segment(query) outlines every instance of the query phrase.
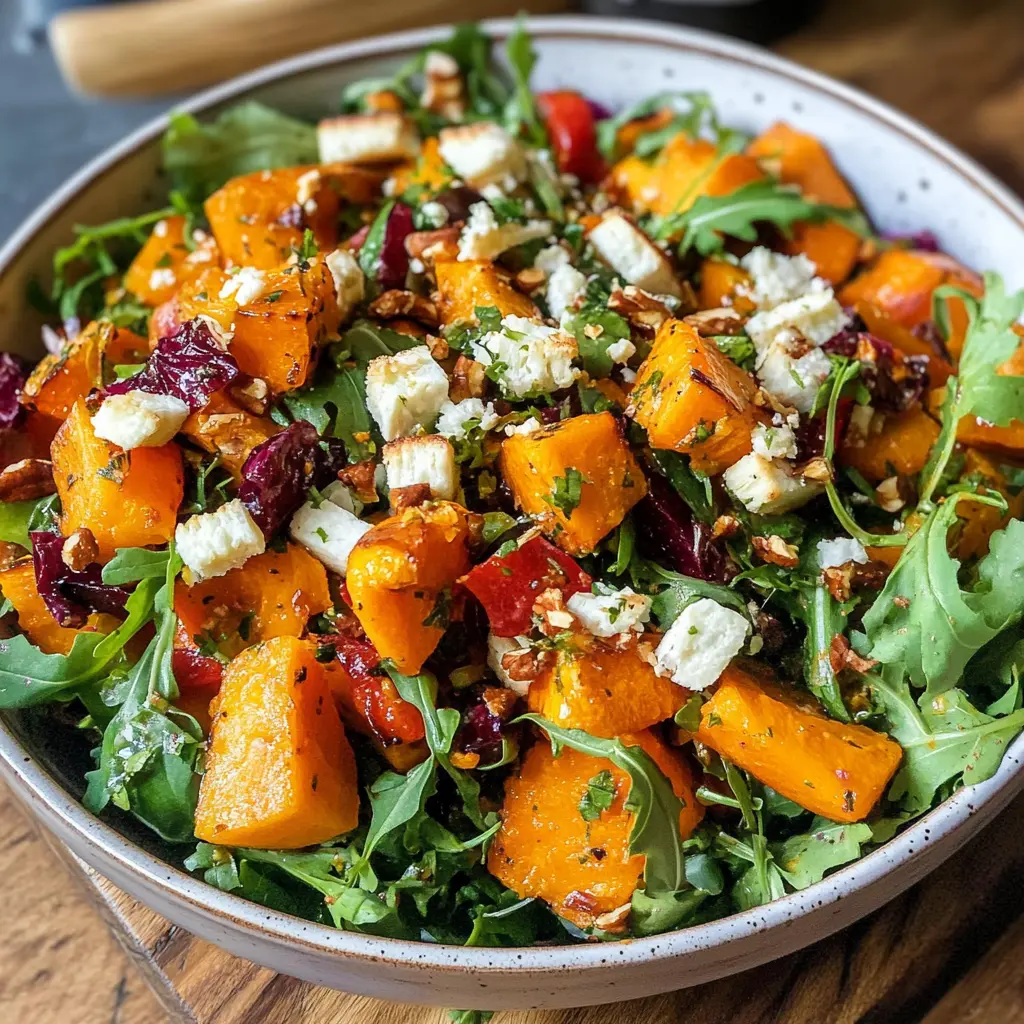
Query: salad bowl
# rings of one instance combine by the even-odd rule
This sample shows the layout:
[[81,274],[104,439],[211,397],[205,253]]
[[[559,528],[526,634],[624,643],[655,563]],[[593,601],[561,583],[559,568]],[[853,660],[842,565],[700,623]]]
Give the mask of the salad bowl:
[[[962,788],[881,847],[808,887],[751,910],[677,931],[625,941],[515,948],[461,947],[383,938],[337,930],[278,912],[218,890],[186,872],[158,839],[125,816],[94,817],[79,803],[88,749],[38,708],[5,713],[0,721],[0,771],[17,798],[72,851],[121,888],[176,924],[236,954],[285,974],[344,990],[403,1002],[490,1008],[571,1007],[642,996],[695,985],[766,962],[824,938],[880,906],[926,875],[993,818],[1021,788],[1022,736],[1010,745],[994,775],[973,787]],[[533,80],[537,89],[574,88],[612,111],[664,90],[704,90],[711,94],[722,122],[753,133],[782,118],[823,139],[874,223],[887,233],[906,235],[925,229],[936,232],[944,250],[967,265],[1000,268],[1010,289],[1024,285],[1024,206],[979,166],[900,114],[854,90],[747,45],[700,32],[641,22],[560,17],[527,22],[539,56]],[[159,118],[87,166],[28,218],[0,253],[0,303],[7,349],[38,359],[40,320],[26,297],[32,280],[47,277],[53,250],[66,242],[75,223],[97,223],[159,204],[160,139],[168,123]],[[428,44],[447,35],[444,28],[403,33],[330,48],[288,60],[216,87],[182,105],[203,119],[244,98],[315,119],[335,110],[341,89],[355,80],[388,74]],[[484,26],[499,43],[513,30],[512,22],[498,21]]]

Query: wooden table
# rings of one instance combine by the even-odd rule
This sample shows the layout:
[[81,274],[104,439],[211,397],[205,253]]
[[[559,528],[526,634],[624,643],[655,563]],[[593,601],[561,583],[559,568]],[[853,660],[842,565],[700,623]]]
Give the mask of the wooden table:
[[[892,904],[839,935],[768,966],[699,989],[603,1008],[568,1012],[498,1014],[493,1024],[740,1024],[854,1022],[1009,1024],[1024,1017],[1024,801],[1023,797],[945,866]],[[151,1024],[167,1020],[259,1024],[439,1024],[448,1018],[442,1011],[397,1006],[321,990],[240,961],[180,931],[47,846],[0,787],[0,1022],[15,1024]],[[779,45],[779,52],[863,88],[915,116],[979,159],[1016,190],[1024,193],[1024,4],[1019,0],[834,0],[810,27]],[[115,927],[127,956],[94,911],[98,907]]]

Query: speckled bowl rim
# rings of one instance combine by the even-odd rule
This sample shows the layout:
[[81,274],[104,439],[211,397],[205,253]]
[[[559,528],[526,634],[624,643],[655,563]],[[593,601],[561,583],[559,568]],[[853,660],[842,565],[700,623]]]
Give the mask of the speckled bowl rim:
[[[763,907],[704,924],[648,938],[611,943],[509,948],[472,948],[375,937],[338,930],[273,911],[208,885],[141,849],[88,812],[39,765],[4,722],[0,721],[0,772],[30,810],[50,826],[69,830],[87,860],[94,859],[159,891],[174,904],[186,904],[205,918],[285,942],[354,959],[475,973],[595,971],[605,966],[656,961],[721,946],[724,973],[728,973],[729,944],[773,928],[782,930],[813,915],[822,917],[797,945],[821,939],[849,922],[827,912],[841,899],[868,888],[884,890],[883,899],[891,899],[939,862],[924,856],[925,847],[948,838],[942,857],[949,856],[979,828],[963,828],[970,818],[990,821],[1024,786],[1024,773],[1017,771],[1024,753],[1024,735],[1008,747],[997,773],[983,784],[960,790],[884,846],[803,891],[787,895]],[[529,29],[539,37],[620,39],[635,44],[648,43],[735,61],[780,75],[808,90],[842,101],[906,136],[987,196],[1024,229],[1024,205],[988,172],[918,123],[860,91],[753,46],[707,32],[636,20],[560,16],[529,18]],[[278,62],[210,89],[174,107],[197,113],[241,96],[256,87],[322,67],[366,57],[403,55],[444,36],[450,29],[444,26],[397,33],[329,47]],[[166,115],[152,120],[85,166],[24,221],[0,252],[0,274],[4,274],[33,235],[63,210],[82,188],[161,134],[167,123]],[[886,887],[885,877],[898,866],[919,857],[926,862],[920,872],[907,871]],[[512,20],[485,21],[486,28],[499,39],[510,33]],[[779,954],[795,947],[791,940],[780,941]]]

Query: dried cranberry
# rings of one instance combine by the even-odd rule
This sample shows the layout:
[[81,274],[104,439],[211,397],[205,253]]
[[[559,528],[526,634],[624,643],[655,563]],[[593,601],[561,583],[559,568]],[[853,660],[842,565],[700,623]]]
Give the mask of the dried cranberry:
[[378,259],[375,276],[381,289],[403,288],[409,268],[409,255],[405,247],[405,238],[414,231],[412,209],[404,203],[396,202],[388,218]]
[[28,375],[26,367],[18,357],[3,351],[0,355],[0,427],[5,429],[14,427],[22,416],[23,409],[19,402],[19,396]]
[[705,580],[724,581],[726,574],[726,557],[718,543],[713,539],[711,527],[695,519],[690,509],[665,479],[653,473],[648,477],[648,494],[633,510],[638,545],[643,554],[685,575]]
[[[849,328],[832,337],[823,347],[826,352],[851,358],[861,355],[862,379],[872,398],[872,404],[881,411],[900,412],[919,401],[928,383],[928,358],[923,356],[899,356],[890,343],[864,330]],[[864,359],[866,349],[870,356]]]
[[482,701],[473,704],[463,713],[461,726],[455,741],[456,748],[462,752],[479,754],[482,764],[499,760],[502,743],[502,720],[492,713],[487,704]]
[[316,427],[300,419],[283,431],[254,447],[242,467],[238,495],[266,538],[276,533],[303,503],[316,477],[322,454]]
[[136,390],[175,397],[185,402],[193,412],[204,408],[212,394],[229,386],[238,378],[240,371],[235,359],[220,345],[209,324],[204,318],[198,317],[183,324],[170,336],[159,340],[142,371],[132,376],[109,385],[106,390],[108,394],[121,394]]
[[[822,410],[814,416],[803,418],[796,430],[797,460],[802,462],[814,458],[823,457],[825,442],[826,412]],[[850,419],[854,402],[852,398],[842,398],[837,402],[835,426],[835,446],[838,447],[844,435]]]

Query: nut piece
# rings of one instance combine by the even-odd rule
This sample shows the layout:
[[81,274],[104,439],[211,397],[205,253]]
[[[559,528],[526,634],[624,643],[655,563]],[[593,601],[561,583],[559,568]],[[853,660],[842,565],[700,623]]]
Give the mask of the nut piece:
[[428,231],[411,232],[405,239],[405,250],[411,258],[419,259],[426,264],[432,264],[440,254],[454,260],[458,258],[459,248],[458,244],[461,228],[458,224]]
[[424,337],[424,341],[430,351],[432,357],[439,362],[447,358],[450,353],[450,349],[446,340],[442,337],[436,335],[428,334]]
[[369,314],[382,319],[389,319],[397,317],[410,317],[428,326],[434,327],[440,323],[437,309],[432,301],[411,291],[396,289],[390,289],[382,293],[369,304]]
[[363,504],[373,504],[378,500],[378,496],[375,483],[376,464],[371,458],[361,462],[346,466],[338,471],[338,479],[348,487]]
[[784,568],[795,568],[799,562],[798,552],[795,546],[789,544],[777,535],[772,535],[766,538],[757,536],[752,538],[752,544],[755,551],[763,561],[778,565]]
[[236,385],[229,389],[232,398],[247,411],[254,415],[261,416],[265,414],[269,398],[269,388],[266,382],[259,378],[252,378],[249,382],[243,385]]
[[99,550],[95,537],[89,529],[83,527],[76,530],[65,540],[61,550],[62,561],[73,571],[78,572],[83,570],[89,565],[99,561]]
[[533,267],[520,270],[515,277],[516,285],[522,290],[528,293],[532,292],[545,283],[546,275],[543,270]]
[[484,703],[492,715],[502,721],[506,721],[511,718],[515,710],[518,698],[515,692],[506,688],[489,686],[485,688],[482,696]]
[[878,484],[875,490],[877,502],[882,509],[891,513],[899,512],[903,508],[907,501],[899,475],[886,478]]
[[53,478],[52,465],[50,461],[38,459],[23,459],[6,467],[0,474],[0,502],[5,503],[38,499],[55,493],[56,489]]
[[468,398],[483,398],[486,388],[485,365],[461,354],[454,365],[449,391],[449,398],[454,403],[458,403]]
[[562,590],[555,588],[548,588],[539,594],[532,605],[532,615],[539,620],[538,627],[545,636],[553,636],[559,633],[572,628],[575,622],[575,618],[567,608],[563,599]]
[[864,658],[852,649],[848,639],[840,634],[836,634],[830,642],[829,659],[833,672],[838,674],[842,669],[847,668],[862,674],[869,671],[879,663],[875,660]]
[[541,651],[531,648],[527,648],[518,651],[514,651],[504,654],[501,659],[502,668],[511,680],[519,682],[532,680],[538,677],[554,660],[555,656],[553,651]]
[[672,316],[669,307],[657,297],[634,285],[628,285],[623,288],[617,287],[613,289],[608,301],[608,308],[625,317],[641,336],[651,338],[655,335],[659,327]]
[[738,335],[744,333],[745,319],[734,309],[727,307],[720,307],[712,309],[701,310],[684,317],[684,321],[695,328],[699,336],[704,337],[719,335]]
[[389,497],[392,514],[399,514],[407,509],[421,505],[429,501],[431,497],[431,489],[429,484],[423,483],[417,483],[406,486],[395,488],[389,491]]
[[713,539],[728,538],[734,536],[740,530],[741,525],[738,519],[731,515],[720,515],[713,525],[713,529],[712,533]]
[[597,916],[594,923],[596,927],[605,932],[612,934],[624,933],[627,929],[627,925],[631,911],[631,903],[626,903],[613,910]]
[[832,479],[831,467],[827,459],[819,457],[811,459],[800,468],[801,475],[806,479],[817,482],[824,483],[829,483]]
[[421,105],[426,109],[451,121],[461,121],[466,111],[465,87],[458,63],[449,54],[432,50],[427,53],[424,68],[425,86],[420,99]]

